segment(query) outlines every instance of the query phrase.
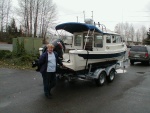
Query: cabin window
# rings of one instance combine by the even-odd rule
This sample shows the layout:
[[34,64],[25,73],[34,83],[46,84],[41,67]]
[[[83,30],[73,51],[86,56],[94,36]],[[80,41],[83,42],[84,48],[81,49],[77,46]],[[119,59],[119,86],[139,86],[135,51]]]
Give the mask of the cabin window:
[[92,46],[93,48],[93,38],[90,34],[87,38],[86,34],[84,34],[83,44],[83,48],[86,50],[88,50],[92,51],[93,50]]
[[121,43],[122,41],[121,37],[120,36],[116,36],[116,43]]
[[94,40],[94,47],[103,47],[103,37],[100,35],[95,35]]
[[111,43],[111,38],[112,37],[108,36],[106,38],[106,43]]
[[75,35],[74,41],[74,45],[77,46],[81,46],[81,43],[82,35]]
[[116,36],[112,36],[112,42],[115,43],[116,43]]

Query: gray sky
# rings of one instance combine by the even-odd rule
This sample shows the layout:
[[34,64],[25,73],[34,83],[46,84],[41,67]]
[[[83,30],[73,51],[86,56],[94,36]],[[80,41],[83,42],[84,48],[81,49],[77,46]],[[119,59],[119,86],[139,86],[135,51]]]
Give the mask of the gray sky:
[[[69,22],[76,22],[78,19],[78,22],[82,22],[84,21],[84,17],[83,10],[85,13],[85,18],[92,18],[92,13],[93,15],[93,19],[96,23],[99,22],[103,24],[109,29],[114,30],[115,25],[122,22],[124,23],[126,22],[131,23],[137,28],[143,25],[147,27],[148,29],[150,26],[150,0],[53,0],[53,2],[57,5],[58,13],[58,23]],[[13,4],[17,4],[17,0],[12,0],[13,2]]]
[[143,25],[147,27],[150,27],[150,0],[54,0],[54,4],[55,2],[57,6],[59,11],[59,21],[60,23],[64,22],[77,21],[77,16],[79,22],[83,22],[84,18],[83,10],[84,12],[85,10],[85,17],[88,18],[92,18],[92,10],[93,12],[93,18],[95,22],[99,22],[103,24],[108,28],[112,30],[114,30],[115,25],[118,23],[125,22],[132,23],[135,27]]

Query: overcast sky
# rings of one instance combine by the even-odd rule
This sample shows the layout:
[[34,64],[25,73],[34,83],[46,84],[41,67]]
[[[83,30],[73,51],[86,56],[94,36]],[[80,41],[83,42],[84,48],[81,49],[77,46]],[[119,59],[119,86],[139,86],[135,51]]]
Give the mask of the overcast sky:
[[146,27],[150,27],[150,0],[54,0],[54,2],[57,5],[59,13],[59,21],[60,23],[64,22],[77,21],[82,22],[84,21],[84,17],[83,10],[85,13],[85,17],[88,18],[92,18],[92,10],[93,12],[93,19],[95,22],[99,22],[103,24],[108,28],[112,30],[114,30],[115,25],[118,23],[124,22],[133,23],[133,25],[137,26],[138,25],[145,25]]
[[[99,22],[103,24],[108,28],[112,30],[114,30],[115,25],[122,22],[124,23],[126,22],[131,23],[135,26],[139,26],[143,25],[147,27],[148,29],[150,26],[150,0],[53,0],[53,2],[57,5],[58,13],[58,21],[59,23],[68,22],[74,22],[79,21],[77,22],[82,22],[84,21],[84,17],[83,10],[85,13],[85,18],[92,18],[92,13],[93,15],[93,19],[96,23]],[[12,0],[15,5],[16,3],[16,1],[18,0]]]

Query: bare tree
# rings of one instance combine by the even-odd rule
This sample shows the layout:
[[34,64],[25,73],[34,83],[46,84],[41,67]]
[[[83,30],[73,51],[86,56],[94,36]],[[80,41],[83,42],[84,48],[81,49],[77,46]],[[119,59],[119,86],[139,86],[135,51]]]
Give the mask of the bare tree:
[[22,16],[24,20],[24,24],[25,34],[26,32],[27,36],[31,36],[33,33],[33,37],[36,37],[39,32],[37,31],[40,31],[40,36],[43,38],[45,38],[47,33],[48,28],[52,26],[56,18],[55,19],[56,15],[56,8],[55,4],[52,3],[52,0],[19,0],[19,4],[20,8],[19,7],[20,15],[22,15]]
[[147,27],[143,26],[140,28],[142,41],[146,38],[147,38],[147,33],[146,28]]
[[134,42],[135,30],[132,24],[130,25],[130,29],[129,33],[130,31],[130,35],[132,42]]
[[24,32],[26,35],[27,37],[29,34],[29,0],[18,0],[18,1],[20,8],[18,10],[18,14],[22,19],[22,26],[24,30]]
[[[115,32],[119,33],[122,37],[124,37],[125,40],[126,40],[126,43],[128,43],[128,42],[134,42],[134,38],[137,38],[135,37],[135,29],[132,24],[129,24],[129,23],[120,23],[115,26]],[[138,40],[140,37],[138,37]],[[140,36],[140,35],[139,36]]]
[[9,18],[12,5],[11,4],[12,0],[7,0],[7,3],[5,8],[6,10],[6,30],[8,28]]
[[124,24],[123,23],[119,23],[115,26],[115,30],[114,31],[119,34],[123,37],[124,37]]
[[128,42],[130,38],[130,34],[129,25],[127,22],[124,24],[124,30],[126,41]]
[[46,37],[47,32],[48,28],[52,28],[55,20],[56,20],[56,8],[55,4],[53,4],[51,0],[44,0],[42,3],[41,18],[41,28],[40,26],[41,30],[40,28],[41,33],[40,31],[41,36],[45,39]]
[[9,21],[10,23],[10,16],[11,4],[11,0],[0,0],[0,29],[1,33],[0,34],[1,34],[0,38],[4,37],[3,36],[3,33],[6,32],[7,32]]
[[23,22],[22,24],[24,31],[27,37],[28,36],[32,36],[33,33],[32,32],[34,28],[33,28],[35,13],[35,7],[36,9],[35,5],[37,1],[38,0],[18,0],[19,4],[18,15],[22,18]]
[[32,6],[34,6],[34,2],[35,1],[31,0],[30,1],[29,8],[30,6],[29,14],[30,20],[29,18],[30,22],[30,26],[29,30],[30,32],[29,33],[31,36],[32,32],[32,20],[34,7]]
[[0,15],[1,27],[1,32],[3,32],[3,27],[4,19],[5,15],[4,17],[5,13],[4,10],[5,0],[1,0],[0,3]]
[[136,34],[136,40],[138,44],[140,41],[141,34],[139,29],[137,30],[135,36]]

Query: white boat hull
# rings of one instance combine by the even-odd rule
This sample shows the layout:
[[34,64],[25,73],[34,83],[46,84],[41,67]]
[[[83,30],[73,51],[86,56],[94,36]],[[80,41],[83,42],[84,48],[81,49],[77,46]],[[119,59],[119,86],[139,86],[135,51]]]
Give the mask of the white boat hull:
[[[66,67],[74,71],[78,71],[83,70],[86,68],[88,68],[90,64],[92,65],[96,64],[105,66],[106,65],[109,63],[110,64],[114,62],[116,62],[122,59],[123,59],[124,56],[126,51],[125,50],[113,52],[112,51],[102,52],[98,51],[94,51],[78,50],[73,50],[68,53],[70,54],[65,54],[64,57],[64,59],[69,59],[67,60],[65,60],[63,63]],[[66,61],[68,61],[69,60],[69,62],[64,62]]]

